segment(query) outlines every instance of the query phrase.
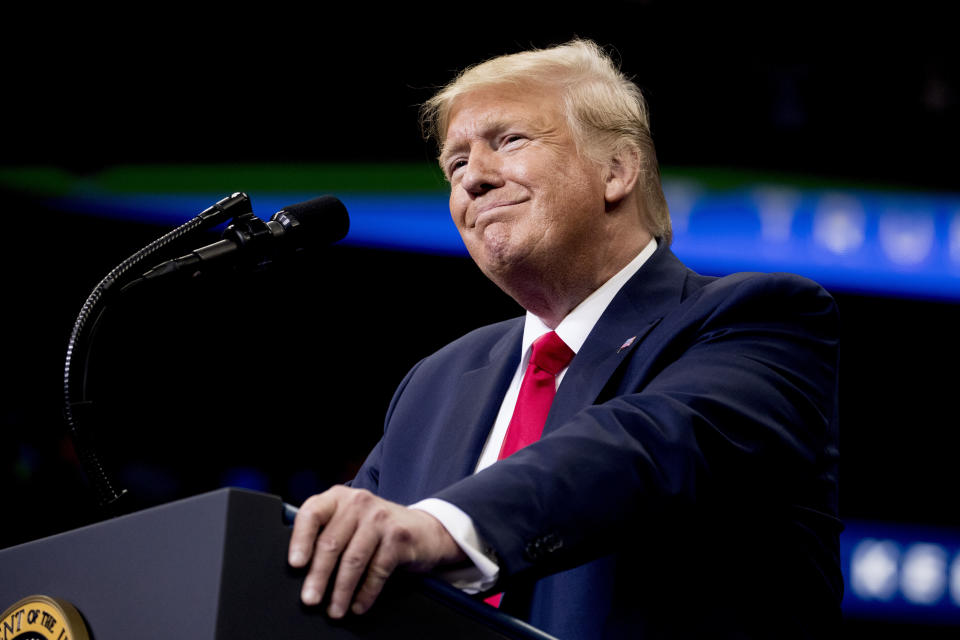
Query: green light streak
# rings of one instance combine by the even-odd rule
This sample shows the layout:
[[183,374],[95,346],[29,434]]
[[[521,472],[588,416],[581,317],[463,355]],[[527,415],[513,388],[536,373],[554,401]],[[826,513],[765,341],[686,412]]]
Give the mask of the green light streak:
[[[355,192],[378,193],[447,192],[447,184],[437,166],[431,163],[277,164],[252,164],[119,165],[106,168],[96,173],[79,175],[58,167],[42,166],[0,167],[0,189],[36,196],[102,195],[220,193],[236,191],[331,193]],[[849,180],[831,179],[808,175],[721,168],[668,168],[662,170],[664,180],[691,180],[708,189],[725,190],[767,184],[804,188],[869,189],[876,191],[916,191],[901,185],[857,183]]]

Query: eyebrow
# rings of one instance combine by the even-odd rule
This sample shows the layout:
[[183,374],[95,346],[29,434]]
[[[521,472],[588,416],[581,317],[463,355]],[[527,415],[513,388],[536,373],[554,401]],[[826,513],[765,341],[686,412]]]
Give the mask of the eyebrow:
[[450,159],[450,157],[454,155],[462,149],[467,147],[468,145],[462,142],[450,147],[445,143],[438,157],[438,162],[441,168],[446,174],[446,166]]
[[[482,137],[493,135],[510,127],[510,124],[504,119],[497,117],[490,117],[477,120],[473,128],[475,133]],[[453,145],[449,145],[445,142],[438,157],[438,161],[442,169],[444,169],[451,156],[469,147],[469,138],[462,139]]]

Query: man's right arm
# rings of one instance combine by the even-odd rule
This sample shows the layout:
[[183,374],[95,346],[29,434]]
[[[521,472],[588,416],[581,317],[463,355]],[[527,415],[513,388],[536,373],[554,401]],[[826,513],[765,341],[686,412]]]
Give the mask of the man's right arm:
[[288,562],[295,568],[308,568],[301,592],[301,600],[308,605],[319,605],[332,581],[328,612],[332,618],[341,618],[349,609],[357,614],[364,613],[374,603],[389,576],[400,566],[422,572],[444,565],[454,565],[466,561],[466,556],[437,519],[424,511],[410,508],[380,498],[363,489],[336,486],[307,500],[299,510],[295,521],[288,552]]

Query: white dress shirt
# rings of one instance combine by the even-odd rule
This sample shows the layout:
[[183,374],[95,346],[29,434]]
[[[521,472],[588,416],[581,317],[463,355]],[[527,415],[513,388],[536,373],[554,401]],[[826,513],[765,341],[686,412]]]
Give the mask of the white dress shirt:
[[[490,550],[483,542],[473,524],[472,518],[454,505],[443,500],[428,498],[410,506],[427,512],[438,519],[475,566],[440,573],[440,577],[468,593],[478,593],[491,587],[498,577],[499,569]],[[657,248],[657,240],[651,239],[647,246],[628,264],[585,299],[562,320],[555,330],[564,343],[576,354],[609,304],[623,286],[642,266]],[[480,471],[496,462],[516,404],[522,380],[530,358],[533,341],[552,330],[539,318],[527,311],[521,346],[521,358],[510,385],[504,397],[497,417],[479,458],[475,471]],[[566,372],[566,368],[555,377],[558,389]]]

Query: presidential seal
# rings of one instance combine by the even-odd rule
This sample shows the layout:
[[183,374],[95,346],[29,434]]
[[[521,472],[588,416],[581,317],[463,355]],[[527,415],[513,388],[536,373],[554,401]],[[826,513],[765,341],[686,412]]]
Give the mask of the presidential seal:
[[5,610],[0,618],[0,640],[89,640],[88,630],[79,612],[69,603],[63,600],[41,595],[33,595],[22,599]]

